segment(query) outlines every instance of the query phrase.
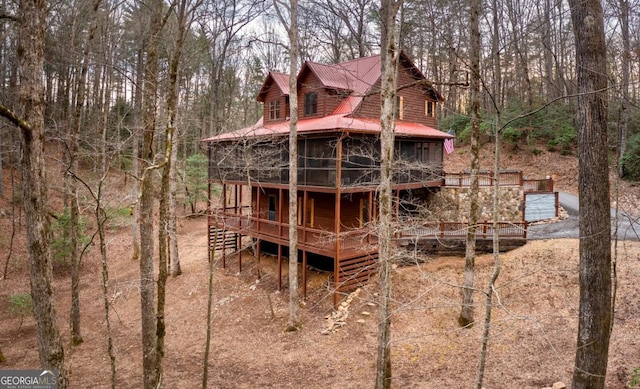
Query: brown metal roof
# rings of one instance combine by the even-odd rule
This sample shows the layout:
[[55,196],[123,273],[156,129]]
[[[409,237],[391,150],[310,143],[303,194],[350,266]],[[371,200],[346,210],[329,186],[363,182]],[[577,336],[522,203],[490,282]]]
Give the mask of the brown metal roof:
[[264,102],[264,97],[269,90],[274,83],[278,87],[284,96],[288,96],[290,92],[289,83],[289,75],[282,73],[270,71],[267,76],[256,98],[257,101]]
[[[377,84],[381,74],[381,55],[376,55],[369,57],[361,58],[334,65],[327,65],[306,61],[297,76],[298,82],[311,71],[326,88],[347,91],[349,93],[331,115],[319,118],[299,119],[297,129],[300,133],[336,131],[353,131],[371,133],[380,133],[380,122],[376,119],[369,119],[348,117],[360,104],[364,96],[374,92],[372,88]],[[250,127],[204,139],[205,142],[213,142],[233,140],[245,137],[284,136],[289,133],[289,121],[265,124],[261,118],[257,123]],[[454,136],[421,124],[410,122],[396,121],[395,133],[399,136],[409,136],[446,139]],[[284,95],[289,95],[289,75],[270,71],[258,95],[258,101],[264,101],[264,97],[271,87],[277,86]],[[416,80],[425,80],[424,75],[415,66],[405,53],[401,53],[401,60]],[[425,84],[424,89],[432,92],[437,99],[441,99],[440,94],[429,84]]]
[[[316,132],[326,132],[331,130],[348,132],[347,131],[376,134],[380,132],[380,121],[376,119],[368,119],[347,117],[346,115],[332,115],[318,118],[306,119],[298,121],[297,129],[298,133],[303,135]],[[203,140],[205,142],[212,142],[231,141],[246,138],[278,136],[286,136],[289,132],[290,121],[272,123],[265,125],[261,118],[257,123],[252,126],[235,131],[214,136]],[[396,136],[434,138],[439,139],[453,138],[453,136],[428,126],[412,122],[396,121],[395,130]]]

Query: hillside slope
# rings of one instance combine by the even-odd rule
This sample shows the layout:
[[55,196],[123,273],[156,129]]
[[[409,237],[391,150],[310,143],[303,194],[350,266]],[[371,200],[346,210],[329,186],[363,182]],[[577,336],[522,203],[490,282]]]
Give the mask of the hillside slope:
[[[377,323],[376,280],[361,289],[348,306],[341,327],[327,335],[323,334],[332,308],[331,273],[309,270],[308,296],[301,308],[304,330],[295,333],[285,332],[288,305],[287,266],[283,266],[284,291],[276,291],[278,269],[276,258],[262,256],[259,261],[246,250],[239,273],[237,257],[227,257],[227,268],[218,263],[215,269],[213,333],[209,388],[369,388],[374,380]],[[493,315],[485,384],[486,388],[547,388],[557,381],[570,382],[574,361],[578,306],[578,240],[537,240],[501,256],[502,270],[496,289],[499,296]],[[423,263],[392,269],[394,310],[392,333],[393,386],[424,389],[473,387],[483,326],[462,330],[457,325],[464,260],[460,257],[425,257]],[[206,320],[208,275],[206,217],[180,220],[179,239],[183,276],[168,280],[165,387],[173,388],[201,386]],[[125,223],[111,225],[107,239],[109,261],[111,318],[117,361],[117,388],[136,388],[141,386],[140,304],[138,262],[131,260],[130,232]],[[619,286],[607,381],[608,388],[626,388],[633,370],[640,366],[640,311],[637,281],[640,276],[640,242],[622,242],[619,249],[618,274]],[[71,363],[71,388],[109,387],[109,373],[98,249],[91,250],[82,265],[81,304],[84,342],[73,350],[65,349]],[[7,279],[0,278],[0,345],[8,362],[0,364],[0,369],[33,369],[39,366],[33,317],[26,317],[21,325],[21,318],[11,311],[10,296],[30,290],[23,222],[18,229]],[[528,159],[521,154],[505,155],[503,168],[519,168],[532,177],[540,177],[546,169],[555,176],[560,190],[575,191],[576,159],[550,154]],[[59,322],[66,344],[68,340],[70,283],[68,270],[58,268],[54,273]],[[8,192],[0,200],[0,264],[5,264],[11,228],[11,209]],[[483,290],[494,266],[491,254],[477,257],[476,286]],[[466,165],[468,151],[460,147],[446,159],[447,171],[461,171]],[[126,188],[122,177],[111,177],[109,198],[113,207],[127,205],[124,192],[118,197],[117,188]],[[480,321],[484,314],[482,294],[477,294],[476,316]],[[61,204],[60,190],[52,190],[52,204]],[[5,188],[10,188],[10,172],[5,171]],[[485,154],[482,168],[491,166]]]
[[[543,151],[537,155],[529,150],[520,148],[514,150],[512,146],[503,146],[501,150],[500,169],[513,169],[522,170],[525,177],[539,179],[549,176],[553,178],[556,190],[578,195],[578,157],[571,155],[561,155],[560,153]],[[622,209],[631,214],[640,214],[640,185],[616,179],[615,169],[610,169],[610,177],[612,206],[616,206],[616,183],[619,187],[619,203]],[[470,163],[470,147],[465,145],[456,145],[455,152],[444,157],[444,172],[454,173],[469,169]],[[494,162],[494,144],[486,144],[481,148],[480,169],[493,170]]]

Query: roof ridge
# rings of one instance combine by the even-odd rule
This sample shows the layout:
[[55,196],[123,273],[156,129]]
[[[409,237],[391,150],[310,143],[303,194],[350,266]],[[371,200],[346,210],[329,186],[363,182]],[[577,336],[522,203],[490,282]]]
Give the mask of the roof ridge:
[[356,58],[336,64],[334,65],[338,65],[350,63],[354,62],[359,61],[370,59],[375,57],[379,57],[382,55],[380,54],[376,54],[372,55]]

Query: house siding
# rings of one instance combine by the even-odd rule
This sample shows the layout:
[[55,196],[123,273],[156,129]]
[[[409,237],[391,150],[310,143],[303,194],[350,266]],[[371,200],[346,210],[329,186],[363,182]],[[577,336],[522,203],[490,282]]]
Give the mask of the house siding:
[[[298,116],[300,120],[308,118],[321,117],[333,114],[333,112],[343,100],[345,96],[335,91],[326,89],[317,77],[311,72],[307,72],[305,76],[299,81],[298,94]],[[317,93],[317,113],[310,115],[305,115],[305,95],[313,92]]]
[[[286,99],[282,92],[275,83],[271,83],[269,90],[265,96],[265,100],[263,104],[263,119],[264,123],[273,123],[285,121],[285,120],[289,115],[289,106],[286,102]],[[275,120],[270,120],[270,101],[278,100],[280,103],[280,110],[279,118]]]
[[[319,230],[332,231],[335,227],[335,194],[326,193],[308,192],[307,195],[308,202],[313,199],[314,207],[314,213],[313,228]],[[347,196],[342,196],[340,202],[340,207],[341,211],[340,220],[343,229],[359,228],[360,224],[360,199],[368,199],[368,193],[354,193]],[[268,200],[269,196],[275,196],[277,204],[280,205],[280,201],[278,200],[279,190],[270,188],[262,189],[258,191],[254,187],[252,190],[254,200],[252,204],[253,213],[266,221],[268,218]],[[281,222],[287,224],[289,212],[288,191],[282,190],[282,208],[275,213],[281,215]],[[256,196],[260,196],[260,210],[256,212],[257,205]],[[303,194],[301,191],[298,198],[302,203]],[[309,226],[309,220],[307,220],[305,225]]]
[[[424,92],[423,86],[418,85],[402,89],[397,94],[403,98],[403,110],[402,121],[419,123],[431,127],[436,128],[437,123],[436,112],[436,108],[437,104],[434,104],[433,111],[433,116],[429,117],[425,115],[425,101],[431,101],[437,103]],[[363,117],[377,119],[380,115],[380,94],[377,93],[372,95],[364,97],[362,103],[352,115],[355,117]],[[406,67],[402,67],[398,77],[398,86],[409,85],[417,80],[408,72]],[[380,82],[379,80],[371,90],[380,90]]]

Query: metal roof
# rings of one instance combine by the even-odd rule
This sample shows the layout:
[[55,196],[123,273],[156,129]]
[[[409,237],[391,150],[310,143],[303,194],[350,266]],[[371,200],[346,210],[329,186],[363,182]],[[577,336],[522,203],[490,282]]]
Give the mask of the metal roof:
[[271,79],[280,90],[284,96],[288,96],[290,92],[289,83],[289,75],[282,73],[270,71],[267,76],[257,96],[257,101],[264,102],[264,97],[268,91],[272,84]]
[[[365,96],[372,93],[372,89],[379,81],[381,74],[381,54],[368,57],[356,59],[338,64],[328,65],[306,61],[297,76],[298,83],[311,71],[325,88],[347,91],[349,93],[338,106],[331,115],[319,118],[299,119],[297,127],[297,131],[302,134],[313,132],[342,131],[354,131],[368,133],[380,133],[380,123],[379,119],[357,118],[349,117],[360,104]],[[264,124],[262,118],[253,126],[211,137],[203,140],[207,142],[230,141],[246,137],[285,136],[289,133],[289,121]],[[412,122],[396,121],[394,133],[398,136],[405,136],[446,139],[453,136],[427,126]],[[284,95],[289,95],[289,75],[270,71],[258,95],[258,101],[263,101],[266,94],[274,84],[279,88]],[[424,79],[424,76],[403,51],[400,58],[416,79]],[[433,92],[437,99],[441,99],[440,94],[429,84],[425,84],[424,88]]]
[[[349,132],[369,133],[373,134],[380,133],[380,121],[375,119],[352,118],[342,114],[309,119],[299,120],[297,128],[297,132],[302,135],[318,132],[336,131]],[[203,140],[203,142],[214,142],[231,141],[246,138],[254,138],[276,136],[286,136],[289,132],[290,121],[272,123],[265,125],[261,119],[252,126],[235,131],[214,136]],[[395,128],[395,135],[406,137],[419,137],[440,139],[453,138],[453,136],[433,128],[417,123],[412,122],[396,121]]]

